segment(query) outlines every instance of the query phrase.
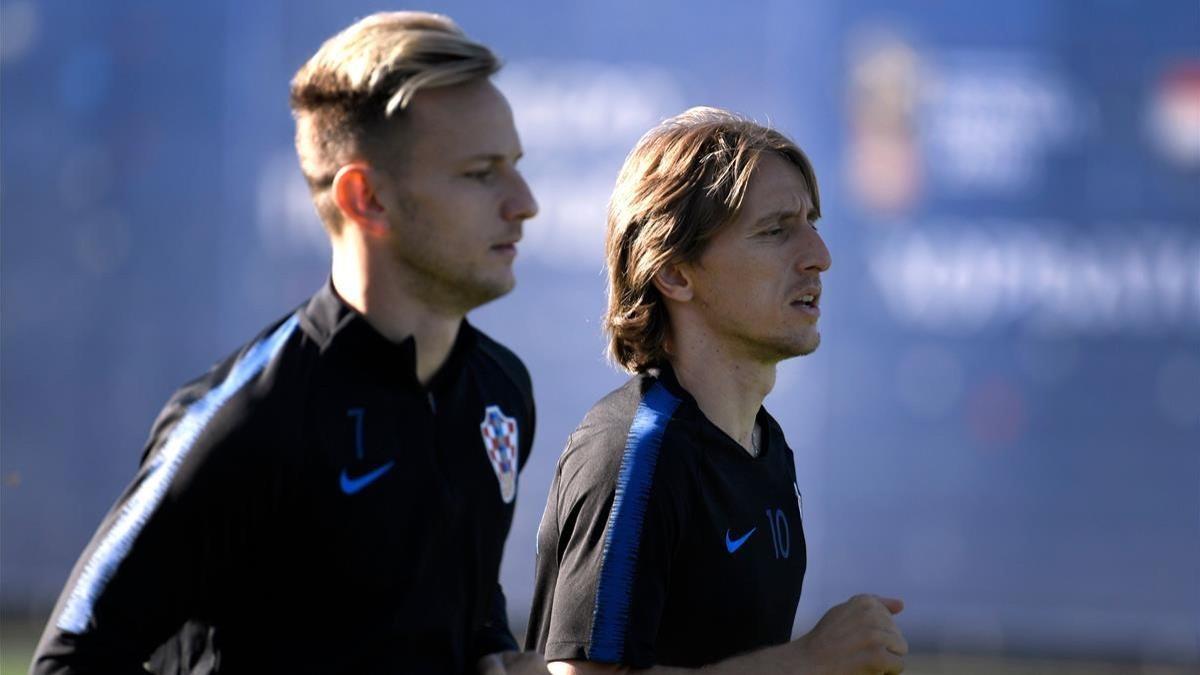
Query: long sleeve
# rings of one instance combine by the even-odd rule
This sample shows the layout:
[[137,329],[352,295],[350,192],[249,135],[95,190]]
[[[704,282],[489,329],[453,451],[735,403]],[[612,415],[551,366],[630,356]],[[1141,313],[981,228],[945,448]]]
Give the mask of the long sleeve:
[[[139,471],[107,515],[75,565],[36,650],[31,672],[40,675],[55,673],[143,673],[142,665],[153,651],[189,619],[203,619],[206,608],[229,591],[231,574],[257,533],[270,530],[261,519],[262,505],[276,499],[283,473],[270,453],[278,440],[268,431],[277,427],[250,385],[282,346],[297,324],[294,316],[278,325],[275,330],[178,392],[156,421]],[[250,408],[259,411],[252,426],[244,412]]]
[[154,649],[181,626],[195,606],[196,598],[207,592],[208,571],[221,567],[211,559],[220,547],[205,538],[209,528],[197,527],[196,516],[206,509],[190,463],[186,459],[175,467],[160,449],[141,469],[108,514],[75,566],[37,649],[32,671],[39,675],[53,673],[143,673],[142,664]]
[[506,651],[514,651],[519,649],[508,623],[506,605],[506,599],[501,586],[497,583],[492,594],[487,618],[474,637],[471,661],[488,654]]

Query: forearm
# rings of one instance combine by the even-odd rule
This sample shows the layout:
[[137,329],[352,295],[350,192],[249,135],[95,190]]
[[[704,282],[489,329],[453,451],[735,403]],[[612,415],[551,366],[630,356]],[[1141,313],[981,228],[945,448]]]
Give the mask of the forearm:
[[728,658],[696,669],[658,665],[641,670],[618,664],[604,664],[582,661],[557,661],[549,663],[549,670],[554,675],[598,675],[602,674],[637,675],[686,675],[696,673],[707,675],[775,675],[783,673],[796,673],[803,674],[813,672],[806,668],[792,642],[784,645],[763,648]]
[[545,662],[540,653],[533,652],[508,651],[488,655],[477,661],[476,668],[477,675],[547,675],[547,668]]

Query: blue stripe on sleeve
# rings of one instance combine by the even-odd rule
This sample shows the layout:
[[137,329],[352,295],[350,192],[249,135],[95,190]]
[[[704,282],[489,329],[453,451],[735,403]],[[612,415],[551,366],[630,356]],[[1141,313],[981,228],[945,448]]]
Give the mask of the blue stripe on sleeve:
[[298,315],[292,315],[269,336],[254,344],[234,365],[225,379],[189,407],[149,466],[141,482],[126,501],[115,521],[84,567],[56,624],[59,629],[76,634],[83,633],[91,620],[96,601],[169,488],[172,479],[203,430],[225,403],[264,368],[282,347],[298,324]]
[[680,401],[660,383],[656,383],[644,396],[636,412],[629,433],[619,472],[614,502],[607,523],[599,580],[597,586],[588,659],[599,662],[619,663],[623,656],[640,539],[662,437],[669,421]]

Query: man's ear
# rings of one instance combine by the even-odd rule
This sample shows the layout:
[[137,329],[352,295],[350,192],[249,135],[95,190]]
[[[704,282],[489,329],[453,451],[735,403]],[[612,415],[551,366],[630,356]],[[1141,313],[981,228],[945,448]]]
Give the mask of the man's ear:
[[386,233],[389,227],[386,217],[386,211],[379,201],[376,186],[379,174],[364,162],[355,162],[342,166],[336,173],[331,186],[331,196],[346,220],[357,224],[365,233],[379,235]]
[[694,297],[694,286],[691,281],[688,268],[681,264],[667,264],[654,275],[653,282],[664,298],[680,302],[688,302]]

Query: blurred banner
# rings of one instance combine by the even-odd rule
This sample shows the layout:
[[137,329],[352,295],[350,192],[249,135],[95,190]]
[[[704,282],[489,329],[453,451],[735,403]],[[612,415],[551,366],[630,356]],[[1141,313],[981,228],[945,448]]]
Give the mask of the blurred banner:
[[[522,166],[542,206],[520,246],[517,291],[476,313],[476,323],[523,356],[533,375],[540,413],[535,453],[526,469],[502,576],[515,625],[523,625],[531,591],[535,534],[562,441],[593,402],[625,379],[605,362],[598,319],[603,306],[602,245],[606,201],[620,164],[638,137],[661,119],[699,103],[734,109],[786,131],[811,155],[820,178],[824,217],[819,225],[834,255],[823,298],[823,345],[817,354],[785,364],[768,403],[796,451],[810,561],[796,630],[805,632],[828,607],[859,591],[904,597],[901,624],[916,648],[1200,663],[1200,6],[1194,0],[944,3],[849,0],[642,3],[617,2],[431,3],[507,59],[497,81],[511,100],[527,154]],[[168,395],[322,285],[329,250],[293,156],[286,87],[294,71],[332,33],[381,6],[359,1],[94,2],[0,1],[0,223],[2,229],[0,611],[46,613],[91,533],[135,470],[150,423]]]

